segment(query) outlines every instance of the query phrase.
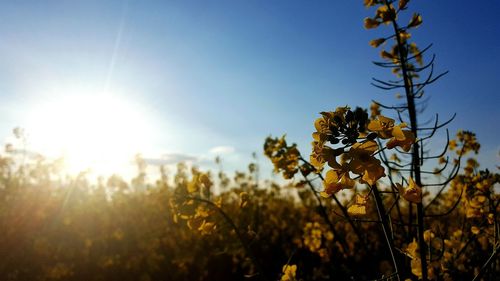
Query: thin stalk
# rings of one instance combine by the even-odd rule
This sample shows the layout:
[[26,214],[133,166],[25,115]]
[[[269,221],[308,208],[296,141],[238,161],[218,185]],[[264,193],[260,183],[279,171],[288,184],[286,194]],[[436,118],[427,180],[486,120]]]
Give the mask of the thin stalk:
[[393,249],[394,247],[391,233],[389,223],[387,219],[385,210],[380,194],[376,185],[375,184],[372,188],[378,214],[379,218],[382,223],[382,227],[384,235],[392,260],[395,272],[393,274],[396,276],[397,280],[400,280],[398,265],[394,253]]
[[[394,195],[394,197],[397,213],[399,221],[403,221],[402,213],[399,204],[398,196],[395,192]],[[386,166],[388,167],[388,177],[391,185],[391,189],[395,190],[394,189],[394,183],[392,175],[392,168],[391,166],[387,164]],[[384,150],[382,153],[383,160],[384,158],[386,163],[387,161],[388,163],[388,158]],[[404,235],[407,236],[406,230],[403,226]],[[378,140],[380,146],[381,144],[380,139],[379,141]]]
[[477,275],[474,277],[472,281],[479,280],[481,277],[486,271],[488,267],[495,259],[498,253],[498,248],[499,250],[500,245],[497,245],[492,253],[488,259],[485,263],[481,268]]
[[[418,126],[415,102],[413,93],[412,78],[408,75],[407,62],[407,49],[400,36],[397,22],[396,22],[395,18],[391,20],[398,46],[398,53],[401,64],[401,69],[403,77],[406,98],[410,121],[411,131],[417,139]],[[427,281],[427,246],[424,240],[424,220],[423,203],[417,203],[417,221],[418,227],[417,227],[420,255],[422,275],[422,280]],[[412,155],[412,165],[413,175],[415,179],[415,183],[419,186],[422,186],[420,167],[420,147],[418,142],[415,142],[413,146]],[[391,8],[387,0],[384,2],[388,8]]]

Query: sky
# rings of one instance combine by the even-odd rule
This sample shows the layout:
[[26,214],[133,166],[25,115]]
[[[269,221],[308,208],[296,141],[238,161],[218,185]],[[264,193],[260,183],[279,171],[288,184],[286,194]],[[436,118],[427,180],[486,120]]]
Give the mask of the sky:
[[[368,107],[372,99],[396,105],[395,92],[387,93],[370,85],[371,77],[388,78],[387,73],[372,64],[380,52],[368,45],[369,40],[379,37],[380,31],[363,29],[363,19],[374,12],[364,8],[361,1],[295,0],[262,0],[164,1],[132,0],[110,1],[0,1],[0,137],[5,143],[11,141],[12,128],[20,126],[26,130],[28,149],[48,155],[73,155],[75,162],[103,163],[107,152],[125,162],[138,152],[152,165],[167,164],[180,160],[191,161],[208,168],[216,155],[221,155],[226,170],[244,170],[256,151],[264,174],[269,175],[271,166],[261,153],[265,137],[287,135],[288,142],[296,142],[304,155],[309,153],[313,123],[321,111],[334,110],[337,106]],[[421,47],[433,43],[431,52],[436,54],[436,71],[451,71],[426,91],[431,100],[421,120],[426,120],[438,112],[443,120],[457,112],[457,116],[449,128],[452,135],[459,129],[474,130],[483,147],[479,159],[484,168],[493,168],[499,163],[500,95],[496,86],[499,80],[500,23],[497,18],[500,2],[484,0],[465,5],[452,0],[426,1],[410,1],[410,10],[421,12],[424,22],[412,36]],[[445,143],[444,135],[435,138],[436,147]]]

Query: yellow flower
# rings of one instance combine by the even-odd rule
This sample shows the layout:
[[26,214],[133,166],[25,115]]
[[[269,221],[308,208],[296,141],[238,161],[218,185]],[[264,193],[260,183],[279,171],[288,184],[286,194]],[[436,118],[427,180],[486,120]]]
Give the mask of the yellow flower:
[[364,6],[367,7],[373,6],[377,4],[377,1],[375,0],[364,0]]
[[329,166],[335,169],[341,168],[340,167],[336,160],[336,157],[344,153],[342,148],[337,149],[333,149],[327,146],[320,142],[314,141],[312,144],[313,150],[310,156],[310,162],[317,170],[321,170],[326,162]]
[[378,137],[382,138],[383,139],[387,139],[393,137],[392,131],[394,130],[395,126],[394,127],[395,120],[381,115],[378,115],[375,120],[370,121],[370,122],[367,127],[367,129],[373,132],[377,133]]
[[397,183],[396,184],[397,187],[402,197],[408,201],[414,203],[421,203],[422,197],[422,191],[421,187],[418,186],[410,176],[409,181],[409,185],[407,188],[403,188],[403,186]]
[[324,191],[320,193],[324,197],[328,197],[334,194],[343,189],[350,189],[354,187],[355,181],[350,178],[348,170],[329,170],[326,174],[325,180],[323,181]]
[[478,218],[482,216],[481,210],[479,209],[469,207],[467,208],[466,209],[466,218]]
[[378,27],[380,24],[380,22],[374,19],[368,17],[364,19],[364,26],[366,29],[370,29]]
[[409,23],[408,28],[415,28],[422,24],[422,19],[421,15],[414,13],[416,14],[413,14],[412,18]]
[[369,43],[372,47],[376,48],[385,42],[387,40],[384,38],[380,38],[372,40]]
[[375,19],[381,19],[383,23],[384,23],[388,24],[391,20],[396,19],[396,12],[393,5],[392,4],[388,7],[387,5],[383,5],[378,8],[376,12],[376,15]]
[[322,117],[317,119],[316,119],[314,123],[315,128],[317,132],[320,136],[323,135],[325,135],[331,133],[330,128],[329,130],[330,123],[329,125],[330,121],[329,118],[325,118],[325,116]]
[[409,0],[400,0],[399,3],[398,7],[401,11],[402,10],[406,9],[406,7],[408,3]]
[[334,237],[334,235],[331,231],[327,231],[324,236],[326,237],[324,238],[328,241],[333,241]]
[[367,197],[359,194],[356,194],[356,196],[355,203],[349,207],[347,211],[350,215],[355,216],[361,216],[366,215],[366,211]]
[[412,42],[409,46],[409,52],[416,57],[415,58],[415,59],[419,65],[423,65],[423,58],[422,54],[416,44],[417,43]]
[[387,142],[386,147],[389,149],[391,149],[398,146],[402,148],[404,151],[408,152],[411,148],[415,141],[416,140],[414,134],[409,130],[396,130],[398,129],[392,131],[396,133],[395,134],[394,137]]
[[405,250],[405,251],[411,258],[411,263],[410,261],[411,268],[411,272],[420,279],[422,276],[421,265],[421,261],[419,257],[419,250],[417,241],[415,239],[410,243],[409,243]]
[[198,228],[198,232],[199,230],[202,235],[208,235],[212,233],[216,228],[216,224],[213,222],[209,222],[203,221],[202,225]]
[[267,137],[264,146],[264,152],[266,156],[270,158],[274,166],[274,172],[282,172],[285,179],[289,179],[293,178],[298,171],[298,162],[300,157],[300,153],[296,147],[296,143],[288,146],[285,139],[285,136],[279,138],[275,138]]
[[239,194],[240,202],[240,208],[243,208],[247,206],[249,198],[249,194],[246,192],[242,192]]
[[372,119],[375,118],[381,114],[380,106],[376,103],[372,102],[370,106],[370,116]]
[[370,141],[362,142],[358,142],[353,145],[350,150],[348,154],[354,159],[359,158],[363,158],[367,156],[371,156],[372,154],[378,150],[378,145],[375,141],[369,140]]
[[281,281],[291,281],[296,280],[296,273],[297,267],[294,263],[293,265],[284,265],[282,269],[282,272],[283,274],[281,278]]
[[408,253],[412,259],[416,258],[418,254],[418,244],[416,240],[415,239],[410,243],[409,243],[406,249],[406,253]]
[[480,230],[477,226],[472,226],[471,228],[471,232],[476,235],[479,234]]
[[379,160],[372,157],[373,160],[369,166],[367,166],[362,178],[361,178],[360,182],[370,184],[368,185],[373,185],[381,178],[385,176],[386,176],[385,171],[385,169],[380,165],[380,161]]
[[377,150],[378,150],[378,146],[376,142],[372,141],[367,141],[362,143],[357,143],[353,145],[348,153],[349,157],[352,159],[349,164],[349,167],[352,172],[359,175],[363,175],[361,181],[363,183],[367,183],[371,185],[375,184],[376,181],[385,175],[385,170],[381,165],[379,160],[371,155]]
[[208,175],[203,173],[198,173],[194,175],[192,180],[188,183],[187,190],[190,193],[198,192],[199,190],[203,188],[207,190],[213,185]]
[[411,272],[420,279],[422,278],[422,273],[421,260],[419,258],[415,258],[410,261],[411,268]]
[[390,160],[395,162],[397,163],[401,163],[401,159],[397,156],[398,155],[394,153],[390,156]]
[[446,158],[442,156],[442,157],[439,158],[438,161],[439,164],[445,164],[447,162]]
[[398,58],[395,52],[391,51],[391,53],[388,52],[384,50],[382,52],[381,50],[380,56],[384,59],[392,61],[396,63],[398,62]]
[[402,41],[405,42],[411,37],[411,34],[407,32],[403,31],[401,31],[400,33],[399,31],[399,36]]
[[433,231],[429,229],[424,231],[424,240],[426,243],[430,243],[431,241],[435,236],[436,235],[432,232]]
[[480,148],[480,144],[477,141],[476,135],[473,133],[469,131],[463,131],[461,130],[457,132],[457,140],[456,140],[450,141],[450,148],[452,151],[457,144],[457,141],[462,145],[462,149],[455,152],[458,154],[464,154],[472,151],[473,152],[477,154]]
[[448,145],[450,150],[455,150],[457,146],[457,144],[456,140],[451,140]]
[[411,147],[415,141],[415,137],[411,131],[401,129],[406,127],[405,122],[398,125],[394,124],[395,120],[381,115],[374,120],[370,121],[367,127],[370,131],[377,133],[378,136],[383,139],[390,139],[387,144],[386,143],[387,148],[391,149],[397,146],[401,147],[404,151],[410,151]]
[[489,213],[487,216],[488,223],[491,225],[492,224],[495,222],[493,213]]
[[331,125],[335,126],[335,123],[337,119],[341,122],[345,122],[345,116],[347,112],[351,108],[347,107],[337,107],[335,111],[333,112],[321,112],[319,113],[323,116],[320,118],[316,119],[314,124],[316,129],[318,133],[323,134],[330,134],[332,133],[330,129]]

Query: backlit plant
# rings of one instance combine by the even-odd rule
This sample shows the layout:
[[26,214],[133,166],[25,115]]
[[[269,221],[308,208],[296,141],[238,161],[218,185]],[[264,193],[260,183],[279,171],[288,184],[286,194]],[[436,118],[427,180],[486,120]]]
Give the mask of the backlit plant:
[[[424,55],[431,46],[420,49],[412,39],[411,31],[423,23],[422,15],[415,13],[406,16],[409,1],[365,0],[364,5],[375,10],[374,16],[364,19],[364,26],[367,30],[388,26],[391,31],[388,36],[371,40],[368,44],[375,48],[381,48],[380,56],[383,60],[374,64],[380,67],[390,69],[397,79],[386,81],[374,78],[372,84],[379,89],[390,91],[403,91],[404,103],[389,106],[374,101],[371,107],[371,116],[358,107],[353,111],[348,107],[339,107],[334,111],[321,113],[321,117],[314,122],[313,146],[309,161],[299,156],[286,167],[275,156],[281,154],[269,149],[272,138],[266,140],[266,155],[272,160],[276,171],[283,171],[289,179],[293,172],[300,170],[308,183],[312,183],[306,178],[312,174],[321,179],[323,188],[320,195],[332,198],[343,214],[338,214],[350,223],[362,246],[366,240],[359,233],[359,224],[352,224],[362,216],[371,217],[366,208],[371,194],[375,203],[377,213],[374,220],[365,220],[365,223],[379,223],[384,233],[387,251],[392,261],[392,272],[388,277],[398,280],[412,276],[422,279],[449,279],[454,269],[448,265],[460,261],[459,268],[465,269],[464,265],[468,260],[462,254],[466,245],[447,242],[452,241],[441,237],[442,245],[437,247],[433,242],[435,235],[428,228],[435,222],[434,218],[449,215],[458,207],[458,202],[463,198],[465,205],[465,215],[466,219],[483,218],[484,224],[487,214],[490,223],[494,224],[492,238],[487,248],[495,255],[498,249],[497,211],[498,199],[493,189],[498,180],[496,175],[492,176],[487,171],[476,174],[471,178],[464,176],[457,177],[462,156],[471,151],[477,153],[480,147],[473,133],[465,131],[458,132],[457,139],[449,141],[442,151],[434,155],[425,149],[437,132],[453,120],[454,117],[441,123],[437,114],[431,127],[419,123],[420,115],[426,105],[420,101],[427,87],[447,73],[434,74],[434,54],[429,61],[424,60]],[[337,193],[344,189],[356,190],[350,205],[347,209],[337,197]],[[453,202],[444,213],[436,212],[438,202],[442,202],[443,193],[449,196],[454,193],[455,198],[448,198]],[[460,193],[443,191],[451,185],[452,190],[463,181],[472,182],[458,188]],[[490,261],[490,257],[481,269],[472,275],[476,279],[482,275]],[[380,114],[382,109],[394,112],[395,119]],[[451,162],[447,156],[447,151],[456,151],[457,157]],[[437,181],[425,179],[424,175],[439,175]],[[471,163],[465,170],[470,177],[474,168]],[[478,226],[473,226],[472,235],[480,233]],[[295,145],[291,145],[294,155],[300,155]],[[426,170],[429,166],[437,163],[438,167],[433,170]],[[360,186],[366,186],[365,191],[360,193]],[[285,145],[282,155],[289,153]],[[463,237],[454,232],[454,239]],[[454,252],[453,247],[463,248]],[[317,192],[311,184],[311,192]],[[297,159],[303,162],[300,168]],[[286,143],[283,137],[280,142]],[[443,176],[445,170],[448,174]]]

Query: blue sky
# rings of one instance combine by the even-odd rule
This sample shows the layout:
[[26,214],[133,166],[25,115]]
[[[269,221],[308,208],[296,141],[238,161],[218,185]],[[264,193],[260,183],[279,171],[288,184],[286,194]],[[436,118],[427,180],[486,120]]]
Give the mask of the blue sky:
[[[305,155],[309,152],[313,122],[320,112],[346,105],[368,107],[371,99],[375,99],[389,104],[398,102],[393,96],[369,85],[371,77],[387,77],[386,73],[370,63],[378,58],[378,51],[368,46],[368,41],[377,37],[378,31],[363,29],[363,19],[374,12],[362,7],[362,1],[249,0],[189,1],[87,1],[3,1],[0,5],[0,134],[6,140],[14,126],[35,130],[45,125],[28,120],[37,119],[45,112],[33,113],[44,103],[52,103],[73,95],[95,95],[105,90],[133,107],[126,107],[147,124],[148,132],[144,146],[136,149],[149,158],[196,159],[205,164],[217,154],[223,154],[228,169],[244,169],[254,151],[260,155],[265,136],[287,134],[289,142],[297,142]],[[432,50],[437,56],[437,70],[451,72],[427,91],[431,99],[425,115],[429,117],[438,112],[444,118],[456,112],[458,116],[449,128],[452,133],[461,128],[475,131],[483,147],[480,161],[486,167],[493,167],[498,163],[500,115],[498,109],[500,98],[496,84],[499,80],[500,23],[496,20],[500,7],[499,1],[478,1],[473,5],[444,1],[411,1],[411,10],[421,12],[424,23],[414,34],[415,41],[421,46],[434,43]],[[267,161],[260,156],[265,169],[269,168]],[[36,151],[36,138],[31,141]],[[438,138],[436,144],[442,143],[444,139]]]

